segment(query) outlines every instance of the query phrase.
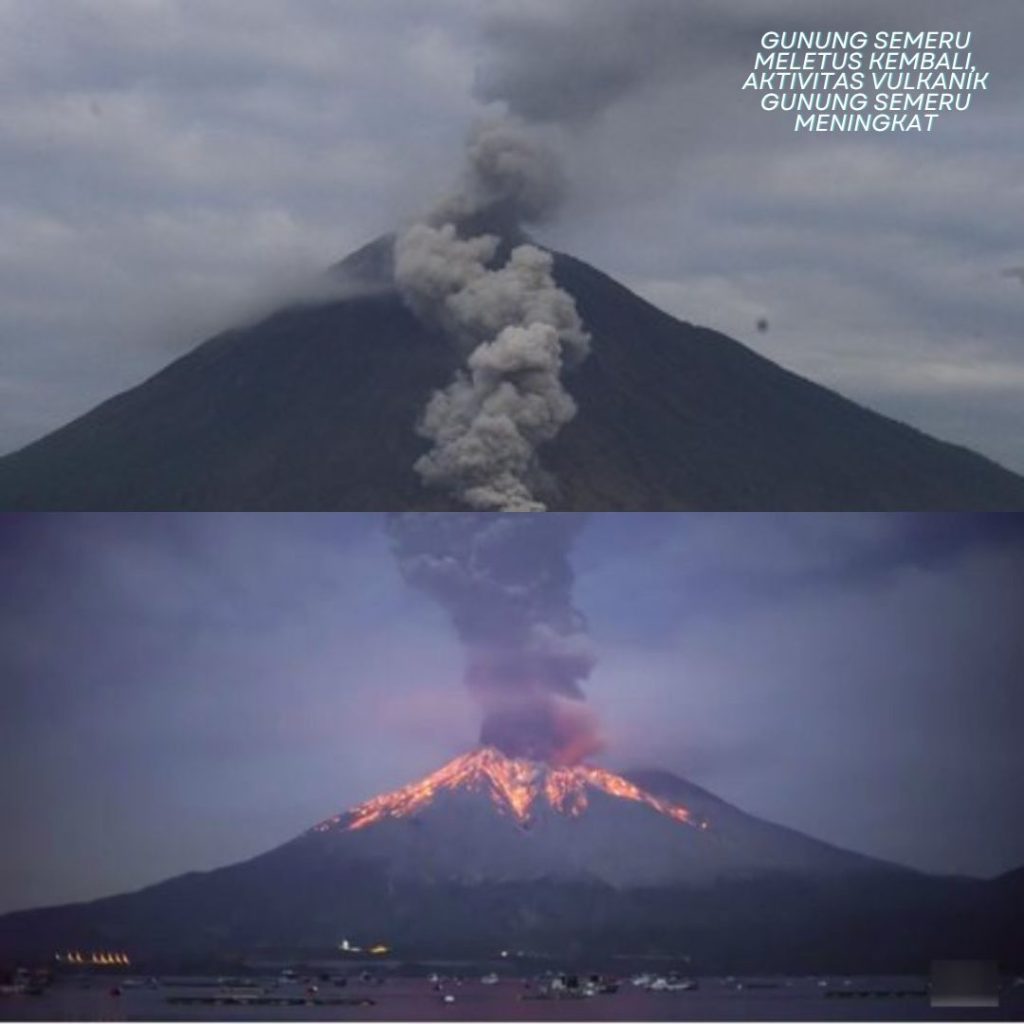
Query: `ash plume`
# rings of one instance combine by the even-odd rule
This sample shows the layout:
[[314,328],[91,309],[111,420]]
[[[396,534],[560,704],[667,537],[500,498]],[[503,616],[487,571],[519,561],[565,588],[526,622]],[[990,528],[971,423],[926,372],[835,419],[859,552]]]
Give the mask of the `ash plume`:
[[530,244],[515,245],[502,265],[498,259],[505,241],[520,236],[520,224],[549,217],[562,198],[564,183],[554,154],[511,118],[480,125],[472,134],[467,145],[467,163],[459,189],[395,240],[395,281],[407,304],[420,318],[439,325],[467,355],[451,384],[431,397],[417,428],[434,446],[414,466],[426,484],[446,488],[469,507],[482,510],[539,511],[546,507],[534,493],[542,476],[537,455],[538,446],[554,438],[577,410],[562,382],[562,371],[586,357],[589,342],[572,297],[554,283],[552,255]]
[[[597,120],[615,104],[667,81],[684,82],[693,76],[695,62],[711,59],[738,46],[737,35],[757,38],[750,23],[758,21],[757,11],[723,13],[712,0],[692,0],[684,5],[675,0],[632,0],[628,3],[596,4],[581,0],[565,0],[555,9],[549,4],[525,4],[495,9],[485,22],[484,38],[488,55],[477,70],[474,91],[483,102],[501,101],[516,115],[531,123],[561,124],[576,129]],[[696,34],[701,39],[702,47],[686,46]],[[709,48],[713,57],[701,56]]]
[[459,226],[483,217],[494,230],[506,229],[518,234],[520,224],[543,222],[555,212],[564,198],[566,183],[559,163],[553,151],[517,117],[504,117],[481,122],[471,132],[466,142],[465,163],[457,190],[438,204],[430,215],[430,222],[436,225],[450,223]]
[[581,685],[594,666],[585,619],[572,600],[574,576],[569,560],[570,548],[586,517],[580,514],[550,513],[545,515],[469,512],[465,513],[393,513],[386,518],[393,551],[405,581],[433,597],[449,614],[466,654],[465,682],[484,713],[480,741],[514,757],[524,757],[556,764],[573,764],[602,746],[594,715],[587,709]]

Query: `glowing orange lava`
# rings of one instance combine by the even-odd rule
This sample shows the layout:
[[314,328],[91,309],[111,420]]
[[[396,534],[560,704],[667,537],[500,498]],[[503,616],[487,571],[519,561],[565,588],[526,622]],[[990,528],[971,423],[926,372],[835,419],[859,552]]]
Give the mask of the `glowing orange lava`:
[[588,806],[590,792],[594,791],[643,804],[683,824],[706,829],[707,822],[695,822],[685,806],[653,796],[619,775],[589,765],[551,766],[527,760],[509,758],[489,746],[457,758],[427,777],[394,791],[374,798],[356,807],[346,815],[334,817],[315,826],[316,832],[341,827],[348,831],[358,830],[387,818],[403,818],[416,813],[444,792],[463,789],[487,794],[500,810],[520,824],[529,823],[539,803],[574,818],[581,815]]

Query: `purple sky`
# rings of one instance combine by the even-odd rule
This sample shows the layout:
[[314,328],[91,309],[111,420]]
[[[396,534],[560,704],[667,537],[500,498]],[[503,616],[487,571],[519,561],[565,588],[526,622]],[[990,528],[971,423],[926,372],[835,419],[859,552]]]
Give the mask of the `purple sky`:
[[[478,711],[461,686],[460,650],[444,611],[401,581],[378,516],[358,514],[58,514],[0,517],[0,667],[4,707],[0,722],[1,910],[106,894],[260,853],[331,813],[431,769],[475,743]],[[611,767],[656,766],[678,771],[750,811],[849,847],[930,869],[992,874],[1024,863],[1024,759],[1018,727],[1023,718],[1024,516],[645,514],[592,514],[573,552],[577,604],[588,616],[599,663],[586,688],[610,741],[603,762]]]

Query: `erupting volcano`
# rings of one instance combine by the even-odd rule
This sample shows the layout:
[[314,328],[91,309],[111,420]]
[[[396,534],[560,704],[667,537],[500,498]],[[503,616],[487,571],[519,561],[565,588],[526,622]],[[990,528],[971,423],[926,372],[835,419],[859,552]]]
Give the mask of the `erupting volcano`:
[[563,959],[567,955],[616,958],[642,953],[692,957],[705,971],[908,970],[952,948],[998,956],[1008,951],[1019,905],[1019,881],[932,878],[841,849],[748,814],[683,779],[658,771],[618,774],[591,764],[559,765],[513,756],[486,745],[397,790],[374,797],[255,858],[208,872],[190,873],[133,893],[81,904],[0,916],[0,953],[51,957],[54,950],[72,948],[130,948],[133,959],[285,951],[291,956],[333,955],[343,936],[364,943],[383,941],[402,958],[451,956],[477,960],[510,948]]
[[[574,600],[571,549],[586,520],[582,515],[474,512],[389,515],[389,538],[403,580],[446,613],[464,653],[463,685],[481,713],[478,746],[414,781],[361,802],[257,857],[205,873],[190,873],[134,893],[85,904],[12,914],[0,919],[0,953],[51,957],[55,949],[115,949],[173,958],[280,950],[291,956],[333,954],[342,938],[381,943],[409,958],[486,957],[506,948],[562,958],[567,950],[619,959],[637,954],[700,956],[706,969],[852,969],[851,955],[870,971],[901,969],[951,951],[940,937],[956,931],[974,954],[985,947],[997,954],[1009,927],[1002,892],[1019,884],[931,879],[749,815],[696,785],[663,771],[617,773],[593,762],[604,745],[596,711],[588,705],[584,686],[596,664],[586,617]],[[989,900],[971,933],[962,928],[962,908],[974,915],[979,900]],[[822,921],[836,922],[823,946]],[[891,947],[879,954],[879,936],[890,937]]]
[[672,776],[628,777],[588,763],[565,765],[507,755],[495,747],[484,746],[452,760],[435,772],[316,824],[305,837],[331,857],[371,862],[390,879],[466,884],[582,880],[620,888],[666,884],[699,884],[771,871],[829,872],[863,866],[863,859],[746,815],[695,786]]
[[509,817],[521,826],[529,826],[545,808],[576,818],[587,811],[592,794],[598,793],[642,804],[683,824],[706,828],[707,822],[696,822],[685,806],[652,796],[620,775],[589,765],[552,767],[535,761],[509,758],[492,748],[483,748],[457,758],[423,779],[363,803],[344,816],[337,816],[315,826],[315,832],[339,828],[354,832],[387,818],[409,818],[426,808],[440,793],[461,790],[483,794],[490,799],[499,813]]
[[[265,510],[450,512],[740,510],[1003,510],[1024,508],[1024,478],[970,451],[921,434],[784,369],[734,339],[667,315],[594,267],[543,246],[524,230],[555,210],[565,184],[554,153],[524,126],[509,118],[472,131],[456,191],[396,233],[387,232],[337,263],[323,281],[258,323],[243,324],[214,336],[149,379],[18,452],[0,457],[0,508],[7,510]],[[576,700],[581,674],[555,679],[559,693]],[[496,681],[488,679],[480,699],[488,711]],[[510,752],[508,735],[485,740]]]

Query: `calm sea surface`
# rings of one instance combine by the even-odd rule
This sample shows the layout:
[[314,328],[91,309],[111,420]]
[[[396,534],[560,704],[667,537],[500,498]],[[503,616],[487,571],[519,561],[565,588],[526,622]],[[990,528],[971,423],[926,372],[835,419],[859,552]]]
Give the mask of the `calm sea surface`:
[[[41,995],[0,996],[0,1020],[106,1021],[387,1020],[515,1020],[531,1021],[632,1020],[1015,1020],[1024,1019],[1024,984],[1004,988],[999,1009],[943,1010],[930,1007],[924,978],[856,978],[818,979],[699,979],[696,992],[650,992],[624,984],[617,993],[581,999],[538,999],[536,989],[515,978],[487,986],[476,980],[443,986],[456,1000],[448,1005],[425,978],[390,978],[383,984],[352,982],[342,989],[325,982],[311,997],[302,985],[277,985],[275,979],[247,979],[262,985],[268,998],[325,1000],[373,1000],[366,1006],[306,1003],[280,1006],[252,1005],[232,1006],[212,1001],[219,991],[208,979],[162,979],[158,987],[121,983],[121,995],[111,994],[112,979],[61,979]],[[196,998],[203,1002],[179,1002]]]

